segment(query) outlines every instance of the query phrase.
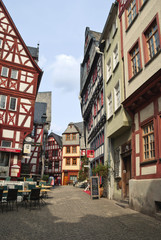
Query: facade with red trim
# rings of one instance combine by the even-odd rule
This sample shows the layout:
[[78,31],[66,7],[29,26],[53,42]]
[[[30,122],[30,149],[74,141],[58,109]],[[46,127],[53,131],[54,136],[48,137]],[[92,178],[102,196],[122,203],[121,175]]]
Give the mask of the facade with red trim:
[[132,126],[132,178],[130,181],[130,199],[129,199],[131,207],[137,210],[153,214],[156,212],[161,202],[161,153],[160,149],[161,141],[160,135],[161,121],[161,50],[161,6],[159,1],[143,0],[129,0],[125,1],[120,1],[120,15],[119,13],[121,28],[122,50],[122,58],[124,62],[125,76],[125,89],[126,99],[123,103],[124,107],[130,114],[133,121]]
[[48,138],[45,151],[46,164],[45,165],[45,174],[47,174],[54,177],[55,183],[55,185],[60,185],[62,180],[62,137],[52,132],[51,132],[48,137]]
[[0,177],[3,178],[10,176],[16,178],[20,176],[21,166],[21,161],[23,149],[23,144],[25,137],[29,135],[33,128],[34,111],[34,107],[36,96],[41,79],[42,73],[36,62],[38,60],[33,58],[30,52],[31,48],[29,50],[24,42],[15,25],[2,1],[0,1]]

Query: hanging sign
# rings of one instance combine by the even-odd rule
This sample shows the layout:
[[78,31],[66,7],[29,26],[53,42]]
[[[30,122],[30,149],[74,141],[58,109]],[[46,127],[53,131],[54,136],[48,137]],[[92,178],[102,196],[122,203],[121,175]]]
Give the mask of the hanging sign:
[[87,158],[94,158],[94,150],[87,150]]

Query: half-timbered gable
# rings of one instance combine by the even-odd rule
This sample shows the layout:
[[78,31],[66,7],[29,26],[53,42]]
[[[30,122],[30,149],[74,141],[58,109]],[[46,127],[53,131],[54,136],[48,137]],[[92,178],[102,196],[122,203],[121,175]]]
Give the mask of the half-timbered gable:
[[[38,66],[36,60],[35,56],[32,56],[31,49],[32,48],[28,49],[23,40],[15,25],[2,1],[0,1],[0,149],[3,160],[6,158],[11,160],[13,154],[10,154],[10,152],[15,152],[20,151],[22,154],[23,144],[24,138],[31,132],[33,127],[34,111],[34,105],[38,89],[42,75],[42,72]],[[13,159],[21,159],[21,157],[16,155]],[[16,165],[16,160],[12,161]],[[34,50],[38,52],[38,49],[34,48],[37,50]],[[8,165],[10,165],[7,159]]]
[[45,170],[46,174],[48,174],[54,177],[55,181],[55,184],[61,184],[62,172],[62,137],[52,132],[51,132],[48,137],[48,140],[46,146],[46,160],[47,162]]

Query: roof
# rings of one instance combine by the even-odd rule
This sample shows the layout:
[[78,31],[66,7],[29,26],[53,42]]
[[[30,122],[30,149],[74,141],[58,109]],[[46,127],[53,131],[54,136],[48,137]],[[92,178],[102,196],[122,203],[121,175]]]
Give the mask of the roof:
[[35,106],[34,117],[34,123],[42,124],[43,123],[42,120],[42,116],[45,114],[46,115],[47,104],[45,103],[40,102],[39,104],[39,102],[35,102]]
[[91,30],[89,30],[91,34],[92,35],[94,35],[92,36],[96,39],[95,40],[99,42],[101,35],[101,33],[100,32],[96,32]]
[[34,59],[38,61],[39,53],[39,47],[36,48],[34,47],[27,46],[28,49],[31,55]]
[[52,132],[51,132],[48,137],[49,139],[49,137],[53,137],[56,141],[58,144],[58,145],[62,147],[62,137]]
[[77,129],[80,133],[81,134],[82,134],[84,130],[83,123],[84,122],[76,122],[78,123],[73,123]]

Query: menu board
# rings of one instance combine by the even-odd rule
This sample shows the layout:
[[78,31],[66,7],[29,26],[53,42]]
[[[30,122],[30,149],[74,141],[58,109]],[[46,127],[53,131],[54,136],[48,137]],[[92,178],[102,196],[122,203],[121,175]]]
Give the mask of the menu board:
[[99,199],[99,180],[98,176],[94,176],[92,177],[91,178],[91,198],[98,197]]

